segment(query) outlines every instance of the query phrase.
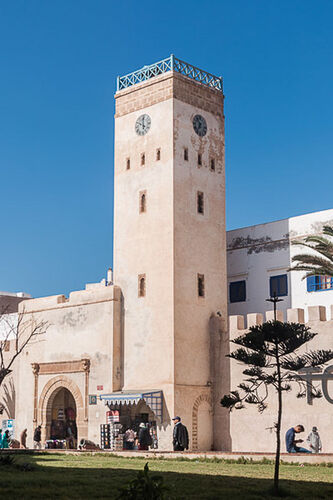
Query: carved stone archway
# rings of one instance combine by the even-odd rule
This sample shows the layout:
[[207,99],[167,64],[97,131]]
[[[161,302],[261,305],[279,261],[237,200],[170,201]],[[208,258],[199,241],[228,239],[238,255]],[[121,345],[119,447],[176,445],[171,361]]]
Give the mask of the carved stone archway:
[[51,421],[52,405],[55,397],[59,391],[64,388],[68,390],[72,394],[75,401],[77,415],[76,420],[78,435],[78,441],[83,438],[87,438],[88,432],[88,423],[85,417],[85,407],[83,398],[80,390],[74,381],[62,375],[54,377],[47,382],[43,389],[39,399],[38,410],[38,424],[41,425],[41,438],[42,442],[45,442]]
[[197,450],[198,448],[198,409],[200,405],[203,402],[207,402],[209,405],[211,409],[212,407],[212,399],[210,395],[206,394],[201,394],[203,395],[198,396],[195,401],[193,406],[192,413],[192,450]]

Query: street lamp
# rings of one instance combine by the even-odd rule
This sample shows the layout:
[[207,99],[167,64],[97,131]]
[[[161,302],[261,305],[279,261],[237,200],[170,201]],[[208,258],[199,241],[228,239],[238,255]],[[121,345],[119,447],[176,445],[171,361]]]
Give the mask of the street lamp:
[[274,292],[273,296],[265,300],[272,303],[273,303],[274,309],[274,321],[276,321],[276,306],[277,302],[283,301],[283,299],[279,299],[275,292]]

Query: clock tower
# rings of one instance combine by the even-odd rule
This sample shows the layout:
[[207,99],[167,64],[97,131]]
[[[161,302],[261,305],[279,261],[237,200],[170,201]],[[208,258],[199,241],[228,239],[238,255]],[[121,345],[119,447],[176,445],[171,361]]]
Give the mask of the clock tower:
[[115,195],[114,280],[123,292],[123,391],[163,390],[163,417],[159,424],[160,449],[170,448],[172,441],[172,417],[179,414],[190,433],[190,449],[207,449],[223,447],[214,436],[220,432],[217,403],[218,393],[217,384],[219,366],[212,337],[216,334],[216,311],[225,320],[227,315],[225,226],[224,124],[222,79],[172,57],[119,78],[117,83],[115,125]]

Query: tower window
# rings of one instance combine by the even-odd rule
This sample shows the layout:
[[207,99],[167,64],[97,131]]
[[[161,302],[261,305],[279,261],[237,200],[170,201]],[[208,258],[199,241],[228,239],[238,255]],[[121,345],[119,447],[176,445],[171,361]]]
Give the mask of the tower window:
[[129,170],[130,168],[130,158],[127,158],[126,161],[126,169]]
[[215,159],[212,158],[210,161],[210,167],[211,171],[215,171]]
[[202,157],[201,153],[198,153],[198,165],[201,166],[202,164]]
[[188,161],[188,148],[184,148],[184,160],[187,161]]
[[145,297],[146,293],[146,275],[144,274],[142,274],[138,276],[138,297]]
[[198,296],[201,297],[205,297],[205,289],[204,276],[203,274],[199,274],[198,273],[197,278]]
[[146,191],[141,191],[139,194],[139,213],[143,213],[146,212]]
[[159,147],[156,151],[156,161],[159,161],[161,158],[161,151]]
[[142,153],[141,156],[141,166],[145,165],[145,153]]
[[197,212],[200,214],[204,214],[204,193],[199,191],[197,193]]

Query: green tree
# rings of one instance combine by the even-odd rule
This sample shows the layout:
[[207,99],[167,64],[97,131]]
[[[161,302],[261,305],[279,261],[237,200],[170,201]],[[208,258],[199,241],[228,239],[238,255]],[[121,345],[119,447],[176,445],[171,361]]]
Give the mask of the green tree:
[[[297,397],[305,397],[307,388],[306,383],[298,373],[298,370],[310,367],[321,367],[333,358],[333,350],[322,350],[298,353],[299,348],[314,338],[317,334],[312,332],[303,324],[282,322],[274,320],[256,326],[250,327],[249,332],[231,341],[239,347],[227,356],[246,365],[242,373],[246,378],[238,385],[237,390],[231,391],[228,395],[224,395],[221,401],[222,406],[231,409],[240,409],[245,407],[245,403],[258,406],[259,412],[265,411],[270,388],[274,389],[277,396],[278,405],[277,420],[275,424],[276,436],[276,448],[274,482],[274,491],[277,495],[279,488],[279,470],[281,443],[281,422],[283,407],[283,394],[292,390],[292,386],[296,384],[298,388]],[[311,388],[313,398],[318,398],[322,396],[321,392],[312,386]]]
[[296,255],[292,258],[292,262],[297,263],[288,270],[305,271],[303,279],[309,276],[333,276],[333,227],[327,225],[323,227],[323,235],[315,235],[306,237],[303,241],[296,241],[292,244],[301,246],[311,250],[311,253],[299,254]]

